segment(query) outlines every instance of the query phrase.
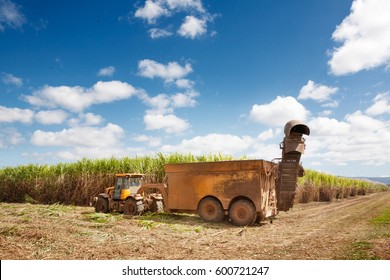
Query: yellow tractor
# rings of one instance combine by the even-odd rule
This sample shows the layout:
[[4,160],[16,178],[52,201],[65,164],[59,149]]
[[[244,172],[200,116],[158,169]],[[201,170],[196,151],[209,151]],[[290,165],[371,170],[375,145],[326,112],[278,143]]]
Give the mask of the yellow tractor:
[[115,174],[115,185],[111,187],[106,188],[104,193],[100,193],[97,197],[94,198],[95,206],[95,211],[106,213],[115,211],[129,215],[139,215],[146,211],[159,212],[163,212],[163,199],[161,194],[155,193],[152,194],[138,193],[138,191],[144,183],[144,174],[136,173],[123,173],[121,174]]

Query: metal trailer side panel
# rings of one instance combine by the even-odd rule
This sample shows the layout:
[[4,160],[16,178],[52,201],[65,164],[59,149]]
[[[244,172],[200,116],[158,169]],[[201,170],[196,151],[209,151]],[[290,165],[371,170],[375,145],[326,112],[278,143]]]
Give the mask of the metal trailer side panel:
[[207,196],[213,196],[217,198],[221,201],[224,210],[228,210],[232,200],[238,197],[248,197],[254,204],[258,213],[265,217],[277,212],[269,210],[269,199],[275,197],[269,194],[274,193],[275,185],[275,179],[271,174],[275,164],[264,160],[244,160],[242,161],[233,161],[179,164],[168,164],[165,169],[168,176],[168,208],[174,211],[196,211],[199,203],[201,199]]
[[204,162],[187,163],[169,164],[165,164],[165,170],[167,174],[172,173],[180,173],[184,172],[188,173],[193,172],[223,172],[246,171],[252,171],[267,168],[269,164],[274,164],[264,160],[235,160],[233,161]]

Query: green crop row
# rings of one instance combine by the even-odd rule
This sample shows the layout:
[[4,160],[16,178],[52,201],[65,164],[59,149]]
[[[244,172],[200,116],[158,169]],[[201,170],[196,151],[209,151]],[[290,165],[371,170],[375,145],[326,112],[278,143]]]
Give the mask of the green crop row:
[[130,173],[135,172],[145,174],[147,181],[152,183],[163,182],[165,176],[164,165],[168,163],[197,162],[232,160],[232,157],[219,154],[215,154],[196,156],[189,154],[182,154],[176,153],[168,155],[158,153],[155,157],[149,156],[136,157],[132,158],[127,157],[119,159],[114,158],[106,159],[85,159],[72,163],[61,163],[54,165],[42,165],[32,164],[0,169],[0,201],[7,202],[56,203],[60,203],[78,205],[88,205],[92,197],[101,192],[107,187],[112,186],[114,182],[114,174],[119,173]]
[[297,202],[302,202],[304,203],[314,201],[331,201],[338,199],[359,195],[364,195],[375,192],[389,190],[389,187],[383,184],[357,179],[336,176],[312,170],[306,170],[304,177],[299,178],[296,199]]
[[[164,165],[168,163],[203,162],[233,160],[232,156],[216,154],[197,156],[190,154],[181,154],[177,153],[168,155],[159,153],[154,156],[146,156],[130,158],[90,159],[85,159],[72,163],[61,163],[54,165],[44,165],[32,164],[0,169],[0,202],[25,202],[50,204],[57,203],[79,205],[88,205],[92,197],[101,192],[106,188],[114,184],[114,173],[129,173],[134,172],[146,174],[147,182],[154,183],[163,182],[165,176]],[[330,201],[334,199],[386,189],[383,186],[367,182],[334,176],[310,170],[307,170],[305,176],[298,181],[297,202],[322,201]]]

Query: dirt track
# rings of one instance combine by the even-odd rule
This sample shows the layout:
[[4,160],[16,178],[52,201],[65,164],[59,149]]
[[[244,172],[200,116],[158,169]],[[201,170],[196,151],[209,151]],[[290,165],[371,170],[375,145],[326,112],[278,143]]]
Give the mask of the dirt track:
[[[203,223],[196,215],[171,215],[165,214],[127,219],[120,215],[95,214],[92,207],[71,207],[59,205],[50,206],[22,204],[0,204],[1,215],[0,220],[0,259],[211,259],[334,259],[345,258],[345,251],[352,242],[366,240],[370,232],[369,220],[376,216],[385,208],[390,206],[390,191],[365,196],[361,196],[330,203],[320,203],[298,204],[288,212],[281,212],[272,224],[268,221],[256,226],[243,228],[233,226],[226,222],[218,224]],[[389,260],[388,252],[390,245],[390,238],[382,239],[378,241],[382,247],[387,248],[381,257]]]

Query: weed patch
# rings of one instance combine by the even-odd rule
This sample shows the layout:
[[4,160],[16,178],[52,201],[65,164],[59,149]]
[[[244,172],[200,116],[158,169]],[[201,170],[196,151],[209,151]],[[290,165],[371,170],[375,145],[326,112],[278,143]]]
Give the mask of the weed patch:
[[64,214],[68,212],[72,211],[72,207],[56,203],[54,204],[49,205],[43,209],[43,214],[47,216],[60,217]]
[[138,225],[143,228],[149,230],[150,230],[158,226],[160,223],[154,221],[146,220],[138,220]]
[[84,214],[84,216],[85,220],[96,223],[103,224],[112,222],[116,222],[124,219],[122,214],[113,213],[113,214],[98,213],[92,212],[93,213],[88,213]]
[[371,219],[370,223],[372,227],[366,240],[352,243],[348,249],[346,255],[347,259],[356,260],[368,260],[389,259],[390,255],[390,239],[390,207],[387,207],[377,216]]
[[378,216],[372,219],[371,221],[374,225],[379,226],[383,226],[390,225],[390,207],[388,207]]
[[193,232],[200,233],[203,229],[203,227],[198,225],[198,223],[193,223],[194,216],[189,214],[181,214],[159,213],[147,213],[144,215],[136,217],[139,226],[146,229],[150,230],[159,227],[164,227],[169,229],[175,232],[190,232],[195,231]]
[[352,243],[349,251],[347,255],[349,260],[376,260],[380,259],[380,257],[375,255],[372,251],[373,247],[373,244],[367,241],[358,241],[360,242],[356,242]]
[[1,228],[0,231],[0,235],[7,236],[7,237],[14,236],[17,234],[18,230],[16,226],[7,226],[9,227]]

